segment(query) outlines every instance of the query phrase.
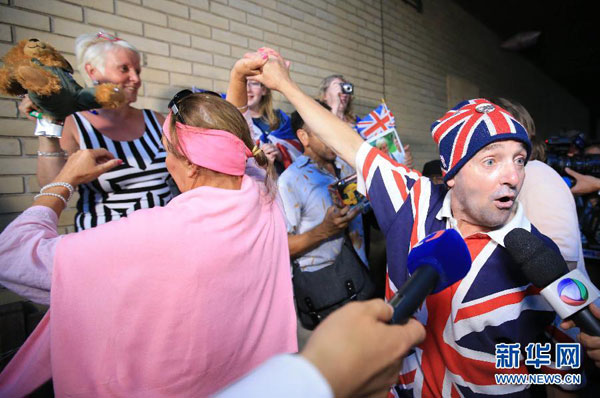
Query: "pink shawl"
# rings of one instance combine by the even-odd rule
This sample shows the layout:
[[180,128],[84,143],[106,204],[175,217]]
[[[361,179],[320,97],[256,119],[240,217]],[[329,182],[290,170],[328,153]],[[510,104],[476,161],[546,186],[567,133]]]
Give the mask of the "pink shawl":
[[293,303],[286,229],[280,205],[261,194],[261,185],[245,174],[240,191],[201,187],[177,196],[165,207],[137,211],[126,218],[62,238],[58,246],[54,264],[50,310],[39,326],[0,377],[0,395],[8,397],[27,394],[52,375],[56,394],[60,397],[203,397],[215,392],[246,373],[274,354],[296,351],[296,321]]

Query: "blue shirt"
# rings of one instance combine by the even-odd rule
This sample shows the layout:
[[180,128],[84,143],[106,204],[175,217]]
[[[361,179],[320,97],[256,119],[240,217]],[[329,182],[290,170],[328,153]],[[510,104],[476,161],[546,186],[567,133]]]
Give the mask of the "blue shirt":
[[[302,234],[314,228],[322,222],[325,216],[327,208],[334,205],[328,189],[329,185],[337,181],[337,177],[314,163],[309,157],[302,155],[282,173],[278,180],[279,193],[282,199],[289,234]],[[333,263],[341,250],[343,242],[343,231],[341,233],[324,241],[316,248],[308,252],[297,260],[300,267],[303,271],[315,271]],[[349,224],[349,234],[353,245],[357,253],[365,264],[367,264],[365,248],[362,215],[358,214]],[[338,158],[335,163],[340,173],[341,178],[354,174],[354,170],[349,165]]]

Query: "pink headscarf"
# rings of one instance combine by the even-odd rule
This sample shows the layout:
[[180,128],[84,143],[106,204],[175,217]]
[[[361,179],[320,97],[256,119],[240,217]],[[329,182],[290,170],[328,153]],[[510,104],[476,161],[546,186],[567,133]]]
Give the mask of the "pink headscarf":
[[[232,133],[227,131],[201,128],[187,125],[176,121],[176,129],[179,143],[179,147],[187,158],[194,164],[215,171],[230,175],[239,176],[244,175],[247,159],[253,156],[251,152],[241,139],[237,137]],[[168,141],[172,143],[170,128],[172,113],[170,111],[163,125],[163,132]]]

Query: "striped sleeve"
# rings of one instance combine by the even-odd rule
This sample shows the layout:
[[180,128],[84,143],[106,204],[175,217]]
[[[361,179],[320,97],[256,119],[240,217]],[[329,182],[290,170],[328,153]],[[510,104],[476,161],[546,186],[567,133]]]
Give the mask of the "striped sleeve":
[[405,211],[401,214],[412,214],[410,223],[415,222],[418,214],[426,215],[428,208],[431,191],[431,184],[428,178],[423,178],[418,171],[410,169],[392,160],[378,149],[365,142],[359,149],[356,156],[357,176],[359,192],[366,194],[375,212],[379,224],[384,232],[388,230],[389,226],[394,222],[396,216],[405,205],[412,207],[411,211]]

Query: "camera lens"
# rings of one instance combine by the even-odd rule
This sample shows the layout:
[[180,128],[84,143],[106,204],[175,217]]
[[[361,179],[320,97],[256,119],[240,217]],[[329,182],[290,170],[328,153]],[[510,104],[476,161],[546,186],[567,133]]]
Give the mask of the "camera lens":
[[351,83],[347,83],[347,82],[345,83],[340,83],[342,91],[342,93],[347,94],[353,94],[353,84]]
[[558,155],[550,153],[547,156],[546,163],[557,171],[561,175],[566,175],[565,168],[569,168],[582,174],[591,175],[595,177],[600,177],[600,155],[580,155],[571,157],[564,155]]

